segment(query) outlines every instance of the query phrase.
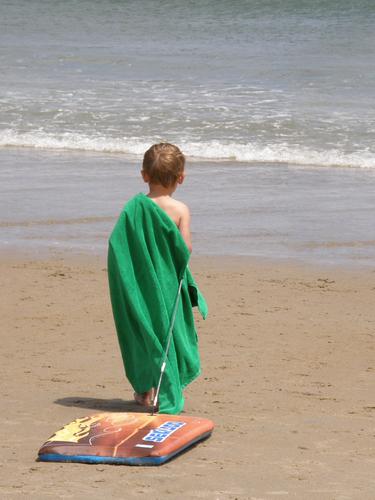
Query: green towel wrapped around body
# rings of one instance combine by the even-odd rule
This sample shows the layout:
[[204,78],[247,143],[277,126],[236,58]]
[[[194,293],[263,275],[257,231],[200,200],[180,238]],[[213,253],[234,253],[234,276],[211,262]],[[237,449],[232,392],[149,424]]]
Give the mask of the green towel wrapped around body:
[[204,319],[207,315],[207,305],[196,284],[188,267],[190,253],[176,225],[166,212],[147,196],[141,193],[130,200],[125,206],[114,228],[109,240],[108,259],[108,276],[113,313],[126,375],[135,391],[140,394],[148,391],[158,383],[173,309],[177,295],[180,280],[183,279],[180,298],[173,330],[173,335],[159,396],[159,412],[175,414],[181,412],[184,404],[183,389],[200,374],[200,361],[198,349],[198,340],[193,317],[192,307],[197,305]]

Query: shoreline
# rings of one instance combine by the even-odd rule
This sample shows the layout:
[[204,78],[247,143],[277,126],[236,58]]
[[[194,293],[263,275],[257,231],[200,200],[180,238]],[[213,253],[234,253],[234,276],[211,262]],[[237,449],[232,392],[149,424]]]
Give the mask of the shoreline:
[[[370,231],[374,206],[375,173],[362,170],[294,168],[287,165],[254,165],[206,162],[187,165],[187,179],[175,195],[189,206],[192,216],[192,231],[194,252],[203,255],[248,255],[275,260],[280,259],[347,264],[367,268],[375,259],[375,240]],[[48,248],[63,249],[74,252],[81,250],[98,254],[106,253],[106,241],[124,204],[137,193],[144,191],[144,184],[140,178],[138,162],[128,162],[114,156],[78,154],[47,154],[33,151],[25,153],[16,151],[3,153],[0,174],[0,245],[12,252],[18,248],[45,253]]]
[[[260,267],[266,269],[281,268],[298,270],[300,272],[336,272],[340,274],[354,277],[359,274],[365,276],[375,273],[375,262],[371,261],[365,263],[358,260],[331,262],[308,259],[287,257],[282,258],[253,256],[249,255],[221,254],[202,254],[192,252],[189,263],[190,268],[196,266],[203,271],[204,264],[210,267],[227,269],[235,271],[244,267],[249,268],[255,268]],[[81,264],[91,266],[106,265],[107,253],[98,253],[67,249],[49,248],[24,250],[17,248],[12,250],[8,249],[0,249],[0,262],[16,263],[29,262],[50,262],[55,263],[60,262],[68,264]]]
[[0,256],[1,286],[6,292],[0,304],[3,323],[1,362],[1,396],[6,409],[3,419],[5,433],[0,446],[4,458],[0,472],[0,495],[6,498],[49,498],[52,489],[55,497],[121,498],[125,487],[130,498],[142,498],[153,491],[159,497],[239,499],[258,498],[269,500],[281,494],[286,498],[323,499],[371,499],[375,486],[372,470],[375,456],[370,446],[375,403],[373,398],[375,310],[372,306],[375,292],[375,272],[316,269],[280,263],[265,264],[252,259],[192,258],[192,272],[208,301],[209,315],[205,322],[196,315],[203,374],[186,389],[185,413],[210,417],[216,425],[212,438],[160,468],[97,466],[35,462],[37,450],[52,433],[73,419],[102,411],[134,411],[133,392],[125,378],[110,308],[105,259],[72,258],[66,254],[45,259]]

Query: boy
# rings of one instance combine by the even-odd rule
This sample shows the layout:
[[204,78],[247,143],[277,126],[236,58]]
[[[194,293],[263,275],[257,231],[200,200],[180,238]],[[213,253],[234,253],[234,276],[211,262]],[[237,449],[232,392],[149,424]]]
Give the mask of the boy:
[[173,326],[173,332],[159,394],[159,410],[164,413],[179,413],[183,408],[184,400],[182,390],[200,374],[198,343],[192,310],[197,305],[204,319],[207,314],[207,306],[188,268],[191,249],[190,214],[186,205],[172,198],[174,191],[184,180],[184,156],[176,146],[164,143],[152,146],[145,154],[141,171],[143,179],[149,186],[149,194],[138,194],[126,204],[110,237],[108,256],[108,273],[112,307],[126,375],[134,389],[136,402],[146,407],[153,404],[154,391],[158,384],[161,368],[164,364],[168,333]]
[[[149,186],[149,193],[146,195],[153,200],[159,207],[163,209],[176,224],[191,254],[192,248],[190,229],[190,213],[188,207],[183,203],[172,198],[172,194],[176,191],[178,185],[183,183],[185,176],[184,168],[185,164],[185,157],[177,146],[167,143],[162,143],[151,146],[144,155],[141,174],[143,179]],[[154,387],[150,391],[140,394],[134,393],[135,401],[140,405],[148,407],[152,404],[154,393]]]
[[182,184],[185,177],[184,167],[185,163],[185,157],[176,145],[165,143],[162,143],[151,146],[144,155],[143,166],[141,173],[144,181],[149,184],[149,192],[147,196],[160,206],[170,217],[176,224],[191,254],[192,248],[190,230],[190,213],[188,207],[180,201],[175,200],[171,197],[177,188],[178,184]]

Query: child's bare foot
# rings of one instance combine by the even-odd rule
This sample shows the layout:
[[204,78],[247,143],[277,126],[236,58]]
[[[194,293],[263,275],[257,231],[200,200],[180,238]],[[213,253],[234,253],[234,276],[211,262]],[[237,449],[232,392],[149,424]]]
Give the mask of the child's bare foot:
[[142,405],[140,406],[150,407],[152,406],[153,398],[153,394],[154,392],[152,388],[148,391],[143,393],[134,393],[134,398],[137,404]]

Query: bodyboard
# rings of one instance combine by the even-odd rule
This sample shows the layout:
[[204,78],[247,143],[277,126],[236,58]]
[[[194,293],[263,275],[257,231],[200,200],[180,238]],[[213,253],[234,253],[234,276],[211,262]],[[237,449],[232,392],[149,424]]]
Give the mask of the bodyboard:
[[162,414],[129,413],[102,413],[77,419],[65,426],[50,437],[39,450],[38,457],[39,461],[66,462],[99,463],[126,465],[160,465],[164,463],[196,443],[210,436],[215,426],[212,421],[198,417]]

